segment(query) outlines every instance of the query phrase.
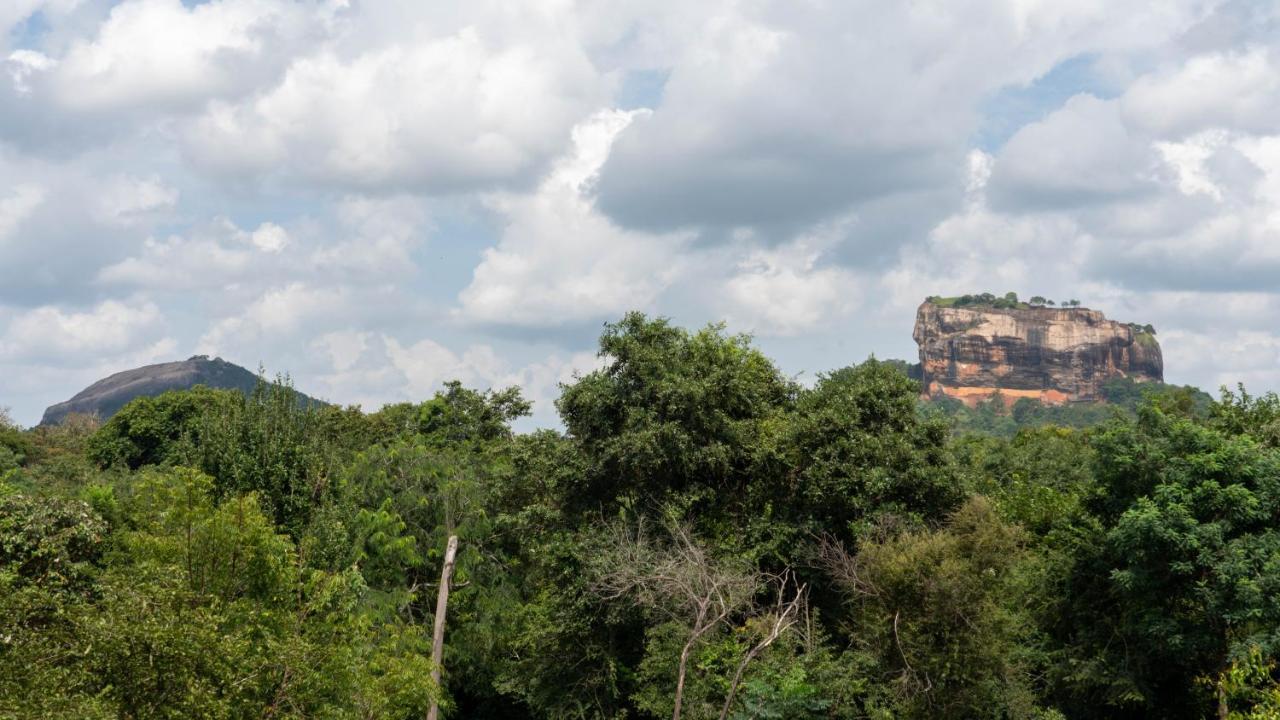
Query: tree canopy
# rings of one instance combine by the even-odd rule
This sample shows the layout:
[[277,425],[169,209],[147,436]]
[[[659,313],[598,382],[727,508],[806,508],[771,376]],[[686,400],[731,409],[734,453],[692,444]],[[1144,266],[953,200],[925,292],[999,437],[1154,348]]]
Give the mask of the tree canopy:
[[[421,718],[437,703],[443,718],[788,718],[1272,718],[1280,701],[1280,397],[1225,390],[1216,400],[1186,388],[1108,384],[1109,407],[1071,413],[1019,402],[1012,409],[924,406],[903,364],[873,360],[819,374],[810,385],[788,377],[746,337],[714,324],[694,331],[634,312],[603,328],[600,368],[564,384],[557,405],[563,427],[517,434],[511,424],[531,410],[519,390],[444,384],[433,397],[371,411],[301,402],[283,378],[245,395],[199,388],[136,400],[104,424],[78,416],[59,426],[26,430],[0,423],[0,717],[167,718]],[[449,539],[456,543],[442,655],[431,657]]]

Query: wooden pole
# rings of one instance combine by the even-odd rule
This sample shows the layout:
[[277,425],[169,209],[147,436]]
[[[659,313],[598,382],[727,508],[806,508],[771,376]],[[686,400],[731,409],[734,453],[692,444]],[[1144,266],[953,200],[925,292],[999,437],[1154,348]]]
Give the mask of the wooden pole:
[[[455,562],[458,540],[457,535],[451,535],[448,539],[438,593],[434,622],[431,675],[437,694],[441,691],[441,675],[444,633],[448,598]],[[427,720],[437,720],[439,711],[437,699],[434,695],[427,716]]]

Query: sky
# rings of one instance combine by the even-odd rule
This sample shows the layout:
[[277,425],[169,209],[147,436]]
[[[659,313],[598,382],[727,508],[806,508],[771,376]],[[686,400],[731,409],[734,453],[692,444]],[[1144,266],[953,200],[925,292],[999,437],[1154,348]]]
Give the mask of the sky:
[[923,297],[986,291],[1079,300],[1115,319],[1153,324],[1163,347],[1167,381],[1213,389],[1242,381],[1252,393],[1280,389],[1280,2],[971,0],[628,0],[440,3],[415,0],[4,0],[0,5],[0,401],[22,425],[102,376],[135,366],[205,354],[290,377],[307,394],[372,410],[387,402],[426,399],[447,379],[482,388],[521,385],[536,407],[529,425],[554,425],[557,385],[599,365],[594,349],[603,324],[636,309],[694,328],[722,321],[731,332],[748,332],[786,373],[803,381],[867,358],[915,358],[911,323]]

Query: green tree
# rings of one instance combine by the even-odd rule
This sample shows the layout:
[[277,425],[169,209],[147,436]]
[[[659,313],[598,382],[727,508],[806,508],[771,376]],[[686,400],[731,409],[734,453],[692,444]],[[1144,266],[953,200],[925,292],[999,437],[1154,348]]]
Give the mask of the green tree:
[[820,377],[812,389],[801,392],[788,432],[788,464],[792,469],[794,499],[782,498],[777,503],[797,506],[802,529],[839,533],[846,540],[854,538],[856,530],[883,513],[897,514],[918,519],[938,520],[953,510],[963,498],[946,447],[948,427],[939,420],[922,420],[917,412],[918,385],[890,364],[873,359]]
[[1102,621],[1091,626],[1077,650],[1076,659],[1098,668],[1094,675],[1113,701],[1136,701],[1163,717],[1204,717],[1215,702],[1194,679],[1220,674],[1251,645],[1272,656],[1277,650],[1274,630],[1280,622],[1280,500],[1280,451],[1261,446],[1249,435],[1227,433],[1189,417],[1165,414],[1157,406],[1146,406],[1135,421],[1115,421],[1095,438],[1095,469],[1102,492],[1091,504],[1102,525],[1095,541],[1080,548],[1074,585],[1067,591],[1077,610],[1065,620],[1089,616]]
[[0,496],[0,668],[0,717],[70,717],[105,718],[113,716],[95,692],[95,679],[80,660],[88,646],[74,621],[82,608],[94,602],[107,544],[108,525],[83,502],[15,493]]
[[7,408],[0,407],[0,478],[7,471],[15,468],[24,463],[33,450],[33,444],[30,438],[13,422]]
[[744,336],[728,336],[716,325],[692,334],[667,322],[632,312],[618,323],[607,325],[600,341],[600,353],[607,365],[565,387],[557,405],[570,437],[579,444],[589,463],[589,486],[578,500],[589,508],[627,496],[656,501],[688,491],[741,497],[751,478],[775,470],[784,415],[794,402],[795,386]]
[[1044,712],[1037,708],[1031,666],[1026,662],[1025,642],[1032,632],[1031,615],[1022,603],[1020,566],[1027,558],[1024,535],[1019,528],[1002,522],[989,502],[976,496],[955,512],[941,529],[897,532],[886,526],[880,535],[864,538],[853,555],[829,542],[823,552],[828,568],[856,608],[855,640],[876,659],[887,682],[893,717],[970,718],[1034,717]]
[[334,572],[308,568],[288,534],[280,533],[253,493],[216,500],[213,479],[191,469],[147,470],[120,500],[129,526],[119,534],[111,567],[101,578],[99,602],[78,620],[78,635],[89,649],[84,655],[99,696],[111,702],[121,717],[305,717],[328,716],[421,717],[433,692],[424,653],[429,644],[421,629],[383,616],[364,603],[365,582],[355,567]]
[[369,422],[383,429],[383,438],[417,436],[437,447],[451,447],[464,444],[485,443],[512,437],[511,422],[529,414],[532,405],[522,397],[519,388],[513,387],[498,391],[479,391],[463,387],[457,380],[445,382],[445,389],[430,400],[419,404],[405,403],[386,406],[370,417]]
[[220,390],[199,386],[187,390],[169,391],[153,397],[144,396],[133,399],[113,416],[90,438],[87,449],[88,456],[101,466],[124,466],[130,469],[180,460],[184,442],[195,432],[202,417],[216,409],[223,409],[238,403],[239,392],[232,390]]

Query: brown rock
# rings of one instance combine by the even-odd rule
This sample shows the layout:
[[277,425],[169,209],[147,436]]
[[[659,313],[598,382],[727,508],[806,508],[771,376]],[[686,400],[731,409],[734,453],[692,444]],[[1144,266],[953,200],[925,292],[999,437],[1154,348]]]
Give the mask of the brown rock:
[[[70,399],[46,408],[41,425],[58,424],[70,413],[95,415],[105,421],[134,398],[145,396],[155,396],[167,391],[187,389],[199,385],[221,389],[235,389],[247,394],[253,391],[259,380],[257,374],[220,358],[209,359],[205,356],[195,356],[187,360],[151,365],[120,372],[94,383]],[[316,402],[305,396],[300,396],[307,402]]]
[[1163,364],[1160,348],[1153,335],[1136,331],[1128,325],[1106,319],[1101,312],[1084,308],[1019,307],[1007,309],[988,306],[947,307],[928,300],[918,308],[913,338],[918,342],[925,395],[947,395],[973,405],[999,392],[1008,404],[1026,396],[1048,404],[1100,400],[1102,385],[1109,379],[1127,376],[1139,381],[1163,381]]

